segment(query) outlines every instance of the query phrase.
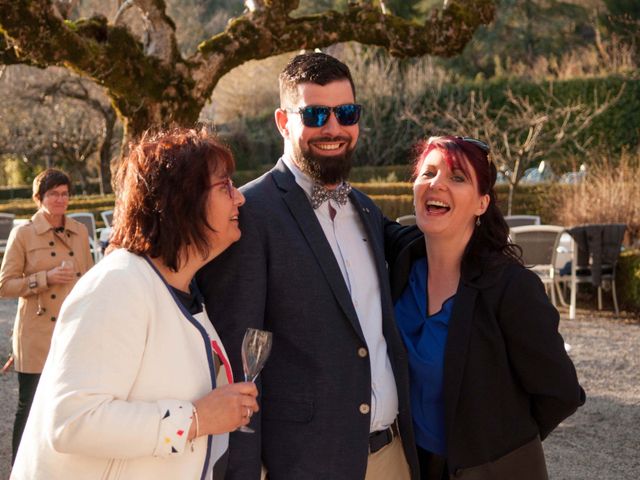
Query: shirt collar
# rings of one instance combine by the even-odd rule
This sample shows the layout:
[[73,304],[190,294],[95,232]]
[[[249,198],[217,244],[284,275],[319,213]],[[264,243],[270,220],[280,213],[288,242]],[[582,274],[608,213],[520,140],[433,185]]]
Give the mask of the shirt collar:
[[[40,209],[32,216],[31,220],[34,226],[36,233],[40,235],[54,229],[54,228],[47,220],[44,213]],[[74,233],[78,233],[78,224],[70,218],[66,217],[65,220],[65,230]]]
[[[295,163],[295,162],[286,155],[283,155],[281,158],[287,167],[292,173],[296,182],[302,189],[310,202],[312,195],[314,181],[311,177],[300,169]],[[335,208],[339,208],[342,206],[336,202],[333,202],[332,204]]]

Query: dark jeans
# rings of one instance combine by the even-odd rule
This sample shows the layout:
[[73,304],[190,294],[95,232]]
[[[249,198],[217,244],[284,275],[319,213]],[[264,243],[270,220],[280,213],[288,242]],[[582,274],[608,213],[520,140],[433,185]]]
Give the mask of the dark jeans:
[[19,398],[17,411],[15,417],[12,442],[12,466],[15,459],[20,442],[31,407],[38,383],[41,375],[37,374],[22,373],[18,372],[19,390]]
[[423,449],[416,445],[420,469],[420,476],[421,480],[449,480],[448,470],[445,458]]

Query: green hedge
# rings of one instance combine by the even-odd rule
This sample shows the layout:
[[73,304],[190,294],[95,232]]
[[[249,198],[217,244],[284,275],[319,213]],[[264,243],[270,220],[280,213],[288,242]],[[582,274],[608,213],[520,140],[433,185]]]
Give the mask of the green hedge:
[[[619,102],[592,122],[583,134],[583,138],[592,137],[594,141],[590,145],[589,149],[598,148],[617,156],[623,149],[633,150],[640,142],[640,80],[614,76],[599,78],[582,78],[552,82],[553,94],[561,104],[574,104],[579,101],[589,104],[602,103],[607,96],[613,97],[625,83],[625,89]],[[238,168],[242,170],[257,169],[264,165],[273,165],[282,152],[283,140],[275,127],[272,114],[237,120],[232,124],[218,126],[219,134],[230,146],[235,155]],[[412,147],[424,134],[421,126],[407,120],[398,120],[392,115],[370,121],[367,117],[367,98],[362,98],[365,110],[362,121],[360,148],[356,149],[355,165],[366,165],[374,163],[362,147],[373,130],[386,132],[390,146],[383,161],[374,162],[389,165],[405,165],[413,160]],[[549,91],[550,82],[535,83],[518,80],[498,80],[466,82],[445,86],[440,97],[443,105],[451,99],[460,104],[468,104],[472,91],[479,92],[497,110],[505,105],[507,89],[511,89],[514,94],[527,97],[535,105],[539,105],[544,98],[543,92]],[[376,97],[376,103],[387,102],[386,106],[377,106],[376,111],[394,111],[397,107],[398,99],[394,97]],[[568,147],[560,156],[564,158],[579,153]],[[369,181],[370,179],[353,177],[355,181]],[[407,175],[396,178],[401,181],[410,179]]]
[[[97,228],[104,227],[104,223],[101,217],[100,212],[107,210],[113,209],[115,200],[114,195],[108,195],[104,196],[96,195],[89,195],[87,196],[74,196],[70,198],[68,213],[81,212],[90,212],[94,214]],[[35,203],[30,199],[16,199],[0,203],[0,212],[7,213],[12,213],[16,215],[16,218],[29,218],[35,213],[36,209]]]
[[622,253],[619,259],[616,272],[616,284],[619,301],[624,308],[629,310],[640,311],[640,248],[633,250],[628,250]]

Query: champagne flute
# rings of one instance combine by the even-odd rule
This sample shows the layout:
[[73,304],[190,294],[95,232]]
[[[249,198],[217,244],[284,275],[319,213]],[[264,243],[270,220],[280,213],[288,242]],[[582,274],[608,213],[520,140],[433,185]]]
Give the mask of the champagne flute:
[[[272,344],[272,332],[250,328],[248,328],[245,333],[242,345],[241,353],[245,378],[246,382],[254,382],[262,369],[270,353]],[[247,433],[255,433],[253,429],[247,426],[242,426],[237,430]]]
[[63,260],[61,263],[61,268],[71,270],[73,270],[73,262],[70,260]]

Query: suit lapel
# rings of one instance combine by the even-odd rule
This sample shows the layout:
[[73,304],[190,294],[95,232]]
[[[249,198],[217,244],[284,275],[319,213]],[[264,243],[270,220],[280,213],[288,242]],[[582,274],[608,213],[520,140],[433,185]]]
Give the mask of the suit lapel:
[[444,378],[449,380],[444,383],[445,424],[448,428],[447,435],[451,439],[453,434],[454,415],[459,397],[461,384],[464,372],[464,365],[468,349],[473,317],[473,313],[478,292],[477,290],[462,283],[457,292],[450,321],[444,361]]
[[454,414],[456,410],[461,388],[475,311],[479,293],[482,289],[486,288],[498,279],[499,273],[489,271],[483,272],[483,262],[481,258],[475,256],[471,261],[463,262],[460,282],[449,324],[449,331],[445,350],[444,367],[444,378],[448,379],[444,385],[445,422],[448,438],[452,438],[454,425]]
[[271,173],[275,183],[282,192],[282,196],[284,201],[298,225],[321,269],[337,301],[362,341],[364,341],[364,336],[344,278],[330,246],[306,195],[282,160],[278,161]]

